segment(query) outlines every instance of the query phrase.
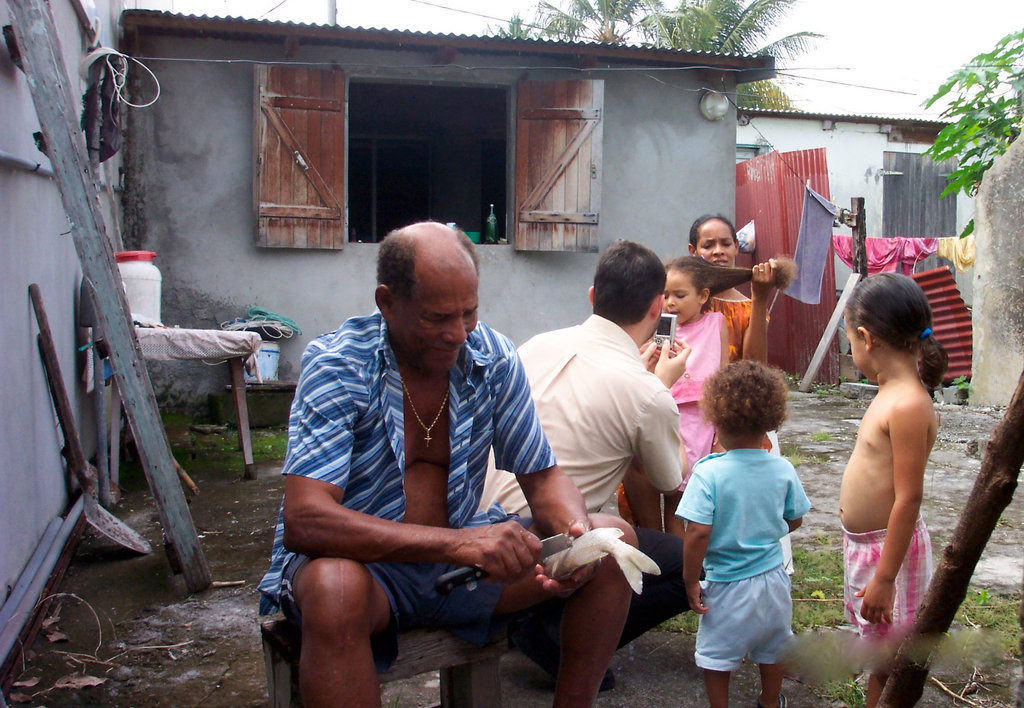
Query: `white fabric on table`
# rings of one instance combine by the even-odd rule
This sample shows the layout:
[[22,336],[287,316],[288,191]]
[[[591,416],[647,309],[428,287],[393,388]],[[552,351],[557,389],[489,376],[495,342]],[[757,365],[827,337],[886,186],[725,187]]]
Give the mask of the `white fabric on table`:
[[254,332],[171,328],[144,328],[136,327],[135,332],[141,348],[144,359],[159,360],[198,360],[217,361],[237,357],[245,357],[245,369],[258,377],[257,356],[262,340],[259,334]]

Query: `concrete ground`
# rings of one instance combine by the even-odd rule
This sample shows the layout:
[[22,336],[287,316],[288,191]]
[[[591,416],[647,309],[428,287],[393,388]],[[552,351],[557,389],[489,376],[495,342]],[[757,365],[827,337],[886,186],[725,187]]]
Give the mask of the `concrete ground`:
[[[59,590],[59,612],[24,654],[24,667],[6,701],[13,706],[264,706],[268,704],[256,619],[257,583],[266,568],[282,487],[278,466],[263,463],[258,480],[244,481],[224,470],[218,457],[199,453],[194,460],[182,460],[202,490],[191,502],[191,509],[214,580],[243,583],[188,595],[180,578],[172,575],[163,552],[155,510],[144,483],[127,492],[115,513],[151,540],[157,551],[146,557],[128,557],[93,538],[86,538]],[[813,506],[793,543],[839,543],[839,526],[836,512],[839,480],[867,402],[834,394],[793,393],[790,419],[779,433],[784,453],[801,458],[798,469]],[[612,662],[617,687],[600,695],[596,706],[706,706],[701,675],[692,662],[693,635],[654,630],[617,653]],[[999,416],[999,411],[942,405],[940,434],[927,473],[924,511],[937,553],[947,541],[980,466],[980,452]],[[1017,499],[1003,515],[974,577],[974,586],[998,594],[1019,593],[1022,574],[1021,533],[1024,528],[1024,503]],[[502,660],[502,702],[509,707],[550,705],[552,681],[520,654],[510,651]],[[1012,705],[1011,684],[1021,664],[1006,656],[1003,663],[972,678],[984,688],[969,698],[977,705]],[[405,707],[437,705],[438,677],[425,675],[385,686],[384,705]],[[733,679],[733,705],[754,706],[757,693],[756,669],[746,665]],[[787,679],[784,689],[794,707],[836,705],[814,687]],[[931,682],[920,705],[954,705],[954,700]],[[948,686],[958,692],[971,678],[970,672],[945,678]],[[189,436],[179,430],[171,434],[180,441]]]

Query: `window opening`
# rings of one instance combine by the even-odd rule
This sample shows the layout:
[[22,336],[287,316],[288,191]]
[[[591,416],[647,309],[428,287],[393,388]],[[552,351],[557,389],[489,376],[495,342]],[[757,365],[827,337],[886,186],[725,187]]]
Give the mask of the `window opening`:
[[424,218],[456,223],[467,232],[482,232],[492,203],[498,220],[498,238],[507,238],[506,228],[508,107],[506,88],[361,82],[351,81],[349,88],[349,175],[348,200],[350,241],[377,242],[392,229]]

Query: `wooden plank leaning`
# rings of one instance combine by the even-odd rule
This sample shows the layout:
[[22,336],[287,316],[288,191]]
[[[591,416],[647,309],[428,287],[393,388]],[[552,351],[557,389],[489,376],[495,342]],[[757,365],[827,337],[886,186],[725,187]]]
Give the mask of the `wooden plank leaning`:
[[160,418],[152,386],[139,349],[103,219],[96,185],[91,176],[84,140],[75,120],[78,112],[49,4],[42,0],[11,0],[9,4],[12,28],[20,50],[29,91],[32,97],[83,272],[94,289],[96,314],[110,350],[110,360],[163,529],[178,558],[187,589],[192,593],[209,587],[211,579],[171,456],[170,446]]
[[816,375],[827,352],[828,345],[830,344],[838,326],[847,302],[852,294],[855,287],[861,276],[855,272],[849,276],[835,308],[825,329],[809,365],[808,369],[800,383],[799,390],[805,392],[809,391]]

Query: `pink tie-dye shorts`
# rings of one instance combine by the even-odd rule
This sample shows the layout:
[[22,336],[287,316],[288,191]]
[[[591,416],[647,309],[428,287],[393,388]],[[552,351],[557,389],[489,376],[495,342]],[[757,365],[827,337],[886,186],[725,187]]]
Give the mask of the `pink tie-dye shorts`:
[[864,620],[860,613],[862,598],[855,597],[855,593],[864,589],[872,578],[879,564],[886,536],[886,528],[864,533],[850,533],[844,529],[844,565],[845,569],[844,600],[846,619],[856,626],[862,637],[887,637],[891,632],[909,629],[918,607],[923,599],[933,572],[933,561],[930,537],[923,519],[919,518],[916,523],[913,535],[902,565],[895,581],[895,594],[892,612],[893,624],[873,624]]

